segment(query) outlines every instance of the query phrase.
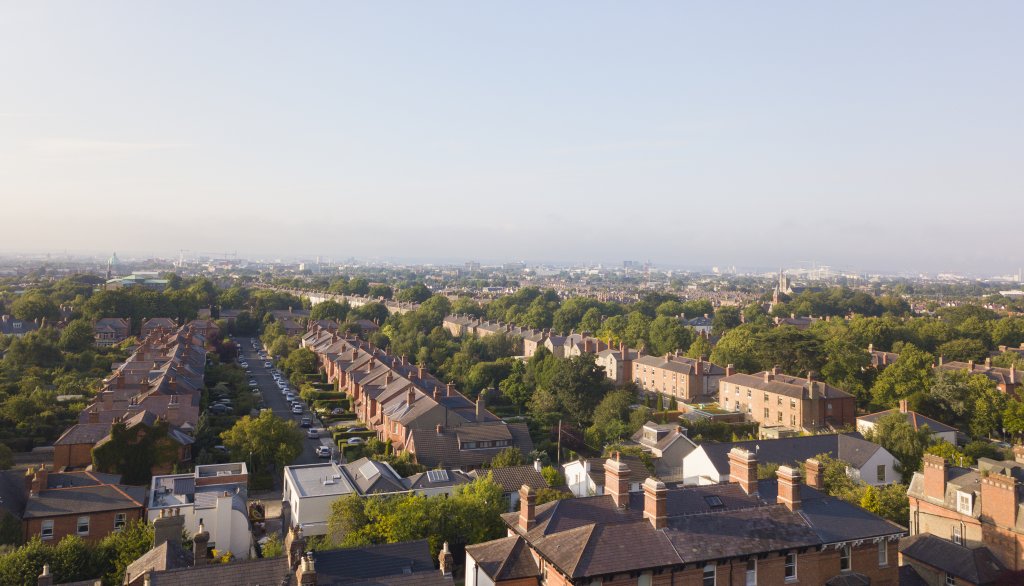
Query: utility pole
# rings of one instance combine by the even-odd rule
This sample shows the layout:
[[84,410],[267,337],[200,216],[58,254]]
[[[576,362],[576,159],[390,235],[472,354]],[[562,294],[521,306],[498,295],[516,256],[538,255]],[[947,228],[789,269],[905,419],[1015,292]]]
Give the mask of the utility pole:
[[560,446],[561,444],[562,422],[560,418],[558,425],[557,447],[556,462],[560,466],[561,450]]

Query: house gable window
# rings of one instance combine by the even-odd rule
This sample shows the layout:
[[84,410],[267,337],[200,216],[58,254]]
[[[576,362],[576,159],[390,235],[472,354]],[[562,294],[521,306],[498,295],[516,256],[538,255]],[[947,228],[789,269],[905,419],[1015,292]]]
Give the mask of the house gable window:
[[797,581],[797,553],[789,553],[785,555],[784,570],[784,576],[786,581]]
[[957,512],[968,515],[972,514],[973,508],[973,494],[960,491],[957,491]]
[[850,544],[846,544],[839,547],[840,558],[840,571],[850,571],[852,567],[852,553]]
[[90,518],[87,516],[82,516],[77,519],[76,530],[78,535],[88,535],[90,526]]
[[41,524],[41,528],[40,535],[41,539],[46,540],[53,538],[54,520],[43,520]]

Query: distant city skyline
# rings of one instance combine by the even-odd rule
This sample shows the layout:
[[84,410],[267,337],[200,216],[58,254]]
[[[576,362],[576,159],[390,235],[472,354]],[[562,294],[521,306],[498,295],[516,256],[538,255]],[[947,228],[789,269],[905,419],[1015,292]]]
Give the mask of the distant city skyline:
[[122,2],[58,3],[9,3],[0,13],[0,48],[8,91],[0,94],[0,255],[23,252],[151,254],[173,259],[179,248],[237,252],[249,258],[346,257],[448,262],[544,259],[584,262],[650,261],[660,266],[784,267],[808,260],[857,271],[1010,274],[1024,263],[1015,216],[1024,200],[1024,80],[1017,74],[1024,4],[1006,1],[970,5],[949,1],[865,2],[843,5],[786,1],[739,6],[680,2],[483,4],[445,1],[381,3]]

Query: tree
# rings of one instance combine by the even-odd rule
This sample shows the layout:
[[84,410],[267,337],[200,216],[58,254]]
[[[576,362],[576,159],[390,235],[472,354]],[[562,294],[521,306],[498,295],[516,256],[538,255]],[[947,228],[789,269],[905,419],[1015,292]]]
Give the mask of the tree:
[[872,399],[875,405],[882,408],[891,408],[896,406],[899,399],[908,397],[916,391],[928,389],[931,385],[931,375],[932,356],[908,344],[901,349],[900,358],[896,362],[885,368],[876,380],[871,390]]
[[547,381],[551,390],[557,399],[560,409],[582,428],[590,420],[594,408],[605,393],[609,385],[602,367],[596,365],[595,358],[591,353],[566,359],[556,360],[554,370]]
[[1003,413],[1003,426],[1006,432],[1017,438],[1024,433],[1024,402],[1015,398],[1008,400]]
[[677,318],[666,316],[659,316],[650,323],[648,330],[649,349],[652,354],[659,355],[687,348],[692,344],[694,336],[691,330],[684,326]]
[[522,465],[525,463],[525,459],[520,449],[513,446],[504,449],[498,452],[489,462],[489,467],[494,468],[502,468]]
[[982,360],[988,355],[988,349],[986,344],[977,339],[969,339],[961,338],[941,344],[937,349],[938,354],[946,360],[951,361],[977,361]]
[[85,351],[91,348],[94,342],[94,334],[92,325],[89,321],[82,319],[78,319],[70,322],[62,331],[59,339],[58,346],[61,350],[78,353]]
[[404,287],[399,290],[396,297],[398,301],[403,302],[421,303],[429,299],[432,295],[431,291],[423,283],[417,283],[409,287]]
[[712,322],[713,331],[719,335],[733,328],[737,327],[742,323],[739,308],[735,307],[724,306],[716,309]]
[[351,308],[347,301],[337,302],[333,300],[327,300],[313,306],[310,315],[310,320],[325,320],[332,319],[340,323],[344,322]]
[[723,335],[712,351],[710,359],[713,363],[722,365],[733,364],[738,371],[752,373],[760,369],[760,363],[758,355],[759,342],[755,331],[751,326],[745,325],[730,330]]
[[11,306],[11,310],[14,316],[19,319],[29,321],[40,320],[45,319],[52,322],[60,318],[60,308],[46,295],[39,291],[32,291],[22,295],[15,300]]
[[372,298],[388,300],[392,299],[393,295],[393,290],[390,286],[383,284],[377,284],[370,286],[368,292],[368,296]]
[[108,535],[102,539],[98,547],[102,553],[106,570],[104,577],[104,584],[122,584],[126,567],[151,549],[154,537],[154,530],[152,525],[143,520],[137,520],[129,523],[119,531]]
[[865,435],[867,439],[882,446],[888,451],[899,461],[898,470],[901,474],[907,477],[913,472],[919,469],[922,457],[931,440],[931,433],[927,426],[923,426],[915,431],[902,413],[891,413],[878,419],[877,423],[871,431]]
[[278,417],[269,410],[262,410],[258,417],[245,416],[238,420],[233,427],[221,433],[221,438],[235,460],[250,462],[255,470],[265,470],[269,468],[280,468],[292,462],[301,454],[304,441],[303,434],[297,427],[294,421],[286,420]]
[[571,499],[574,495],[570,492],[547,487],[542,487],[536,491],[536,505],[539,505],[558,500]]
[[620,440],[629,433],[635,430],[625,424],[629,417],[630,411],[630,405],[634,402],[635,398],[632,393],[624,390],[616,390],[608,393],[600,402],[594,410],[593,423],[587,432],[588,442],[596,446],[600,446]]
[[284,361],[283,365],[286,370],[290,374],[290,378],[295,386],[300,386],[301,382],[304,381],[307,375],[316,374],[319,369],[318,360],[316,354],[307,348],[299,348],[290,352]]
[[695,359],[701,358],[708,359],[713,351],[713,347],[709,341],[703,336],[697,336],[685,354],[687,357]]

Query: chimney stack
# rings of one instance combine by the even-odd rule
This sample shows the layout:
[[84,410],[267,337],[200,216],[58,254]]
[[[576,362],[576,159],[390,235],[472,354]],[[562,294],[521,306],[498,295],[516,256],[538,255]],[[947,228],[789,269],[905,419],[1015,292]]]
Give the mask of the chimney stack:
[[536,495],[532,488],[527,484],[523,484],[520,489],[519,493],[520,499],[520,512],[518,526],[524,533],[530,531],[534,527],[536,522],[535,517]]
[[285,538],[284,548],[285,548],[289,566],[292,571],[296,570],[299,566],[303,555],[305,551],[306,541],[302,534],[301,527],[296,526],[291,528]]
[[317,582],[317,578],[313,556],[313,552],[308,552],[305,556],[300,559],[300,566],[296,573],[297,582],[299,586],[316,586]]
[[486,389],[481,390],[476,402],[476,421],[478,422],[483,421],[486,411]]
[[776,471],[778,488],[777,499],[778,504],[784,505],[792,512],[799,510],[801,502],[800,491],[800,473],[799,469],[788,466],[780,466]]
[[655,529],[661,529],[665,527],[667,523],[667,489],[664,483],[654,478],[649,477],[643,482],[644,502],[643,517],[650,522]]
[[727,364],[727,365],[725,369],[725,376],[731,376],[736,373],[735,372],[735,366],[732,364]]
[[940,456],[932,454],[925,454],[923,458],[924,478],[924,496],[942,501],[945,496],[946,472],[946,460]]
[[981,478],[981,490],[980,500],[982,521],[988,521],[997,526],[1011,529],[1015,527],[1018,506],[1017,491],[1017,480],[1010,476],[990,471],[989,475]]
[[410,407],[414,404],[416,394],[414,387],[410,387],[407,393],[407,403]]
[[166,542],[175,542],[180,541],[185,522],[184,516],[178,514],[178,509],[162,509],[159,517],[153,521],[154,530],[154,542],[153,546],[157,547]]
[[42,567],[42,571],[37,580],[37,586],[53,586],[53,576],[50,572],[49,564],[44,564]]
[[624,463],[620,461],[620,453],[615,451],[614,459],[609,459],[604,463],[605,477],[605,492],[611,496],[616,506],[620,508],[625,508],[628,503],[629,494],[630,471],[629,467]]
[[200,521],[198,531],[193,537],[193,543],[194,565],[199,566],[205,564],[207,560],[207,548],[210,538],[209,532],[205,530],[204,524]]
[[48,483],[48,471],[45,464],[42,464],[35,472],[31,480],[30,490],[31,494],[38,495],[43,490],[47,489]]
[[908,412],[908,400],[906,399],[902,399],[900,400],[899,401],[899,409],[900,413],[904,413],[904,414]]
[[820,490],[824,490],[823,473],[820,461],[815,458],[808,458],[805,463],[806,482],[808,486]]
[[742,448],[736,447],[729,452],[730,472],[730,477],[729,481],[738,483],[743,491],[749,495],[757,493],[757,470],[758,462],[755,454]]
[[449,382],[446,386],[446,396],[451,397],[455,395],[455,385],[453,382]]
[[443,544],[442,550],[439,553],[439,568],[443,576],[453,576],[454,558],[450,551],[448,542],[446,540]]

